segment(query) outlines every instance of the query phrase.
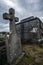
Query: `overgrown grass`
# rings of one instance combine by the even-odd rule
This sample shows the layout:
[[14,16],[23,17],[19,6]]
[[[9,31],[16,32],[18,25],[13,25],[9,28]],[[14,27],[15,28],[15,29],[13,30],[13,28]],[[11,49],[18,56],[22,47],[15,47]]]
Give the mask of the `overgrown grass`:
[[[17,65],[43,65],[43,48],[38,47],[40,46],[32,45],[24,45],[23,50],[25,51],[25,55],[24,56],[21,60]],[[35,63],[35,59],[39,59],[37,58],[41,58],[36,62]],[[40,60],[39,64],[38,62]]]

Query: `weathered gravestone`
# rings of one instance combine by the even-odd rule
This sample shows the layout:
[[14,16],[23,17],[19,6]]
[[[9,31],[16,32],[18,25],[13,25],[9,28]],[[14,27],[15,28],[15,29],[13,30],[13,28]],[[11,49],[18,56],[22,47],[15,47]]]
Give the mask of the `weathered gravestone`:
[[12,64],[14,60],[15,60],[22,54],[21,43],[20,37],[18,35],[16,29],[15,22],[19,20],[17,19],[19,18],[15,17],[15,10],[12,8],[9,9],[9,13],[10,14],[6,13],[3,14],[3,18],[7,20],[10,20],[10,33],[9,38],[8,40],[6,36],[6,40],[7,50],[7,56],[9,65],[10,64]]

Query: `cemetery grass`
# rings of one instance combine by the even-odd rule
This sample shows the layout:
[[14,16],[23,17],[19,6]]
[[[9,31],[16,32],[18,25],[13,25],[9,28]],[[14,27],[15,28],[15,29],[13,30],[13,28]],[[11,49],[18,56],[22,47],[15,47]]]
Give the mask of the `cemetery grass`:
[[43,46],[42,48],[37,45],[31,45],[23,44],[22,46],[23,50],[25,53],[24,57],[23,57],[17,65],[43,65]]

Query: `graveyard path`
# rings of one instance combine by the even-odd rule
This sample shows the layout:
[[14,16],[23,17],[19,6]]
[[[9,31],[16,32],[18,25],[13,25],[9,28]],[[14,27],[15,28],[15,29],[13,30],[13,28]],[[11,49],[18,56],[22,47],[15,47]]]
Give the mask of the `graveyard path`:
[[40,46],[34,45],[24,44],[22,46],[24,52],[25,50],[25,55],[24,56],[21,60],[17,65],[43,65],[43,48],[38,47]]

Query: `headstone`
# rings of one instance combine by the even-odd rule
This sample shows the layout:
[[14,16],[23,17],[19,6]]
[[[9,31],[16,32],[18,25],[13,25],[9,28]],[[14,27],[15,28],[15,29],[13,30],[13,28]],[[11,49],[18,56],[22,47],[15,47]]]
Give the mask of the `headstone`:
[[[21,45],[21,41],[19,36],[16,30],[15,22],[19,21],[18,20],[17,16],[16,18],[15,15],[15,10],[12,8],[10,8],[9,11],[9,13],[5,13],[3,14],[3,18],[10,21],[10,31],[9,40],[6,36],[6,41],[7,51],[7,55],[8,63],[11,65],[13,61],[17,59],[22,53]],[[6,33],[6,35],[7,35],[7,34]]]

